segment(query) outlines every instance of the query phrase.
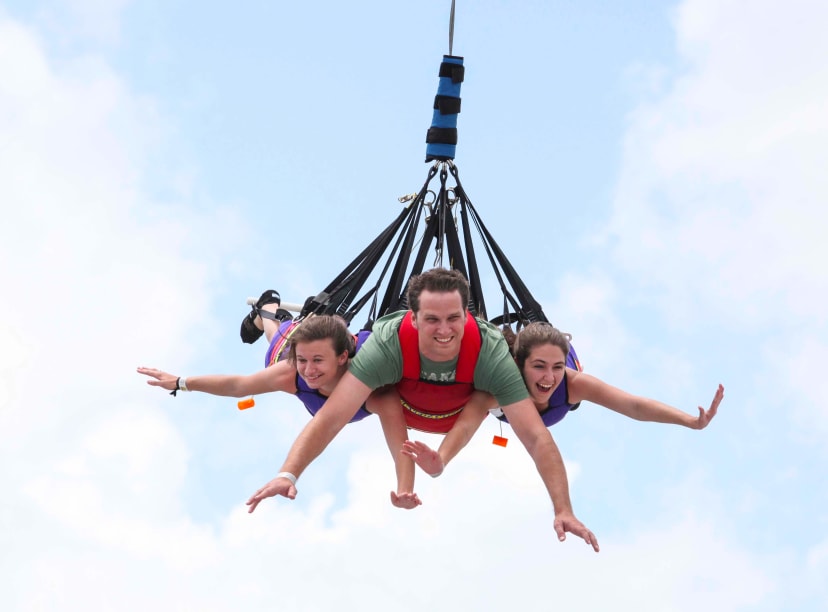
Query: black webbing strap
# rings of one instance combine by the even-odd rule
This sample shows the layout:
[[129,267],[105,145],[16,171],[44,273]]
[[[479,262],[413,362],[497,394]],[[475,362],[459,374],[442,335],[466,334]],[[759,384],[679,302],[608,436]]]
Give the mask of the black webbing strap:
[[[390,279],[389,285],[381,303],[378,313],[381,316],[407,307],[404,293],[410,276],[406,272],[416,237],[417,231],[429,184],[438,171],[438,164],[433,164],[421,189],[411,206],[411,208],[416,210],[416,220],[408,227],[400,253]],[[412,274],[418,274],[422,269],[422,263],[415,263]]]
[[[462,186],[457,169],[454,164],[450,164],[450,170],[457,185],[455,192],[462,201],[466,203],[472,219],[477,229],[504,296],[512,303],[513,307],[521,311],[529,321],[548,321],[540,305],[531,294],[491,234],[485,226]],[[514,298],[503,280],[504,275],[515,294]],[[499,268],[503,271],[503,277],[501,275]]]
[[456,145],[458,140],[458,133],[457,128],[449,128],[431,127],[428,129],[426,142],[430,144],[443,144]]
[[433,109],[438,109],[442,115],[457,114],[461,112],[461,98],[450,96],[438,95],[435,96]]
[[464,80],[465,67],[463,65],[449,62],[441,62],[438,74],[441,77],[450,77],[453,83],[462,83]]
[[404,268],[400,267],[400,272],[393,287],[389,286],[387,293],[380,311],[382,315],[408,308],[407,298],[405,294],[409,278],[414,275],[419,274],[423,271],[424,264],[428,251],[428,247],[436,234],[437,222],[436,216],[432,216],[427,221],[424,234],[421,241],[417,254],[411,267],[410,273],[406,275],[403,271]]
[[[445,236],[447,247],[449,267],[462,273],[465,278],[469,280],[471,271],[466,265],[466,259],[463,253],[456,225],[452,218],[450,222],[445,224]],[[470,290],[470,302],[467,306],[475,316],[481,316],[481,304],[480,300],[481,296]],[[472,276],[478,276],[477,270],[474,268]]]
[[342,305],[350,302],[349,297],[361,289],[368,277],[375,268],[399,228],[411,213],[411,209],[404,209],[392,223],[376,238],[321,292],[315,297],[306,302],[299,316],[304,316],[312,312],[316,314],[333,314],[339,310]]
[[[481,219],[462,186],[456,166],[451,161],[434,163],[420,191],[414,199],[380,235],[365,249],[317,296],[306,301],[299,317],[311,314],[341,314],[349,323],[357,313],[370,304],[369,316],[364,328],[370,328],[375,318],[408,307],[405,293],[409,278],[424,271],[429,253],[433,244],[437,253],[435,264],[459,270],[469,281],[471,293],[468,308],[478,316],[488,319],[478,267],[479,263],[472,234],[475,229],[503,295],[503,315],[492,320],[523,325],[535,321],[548,321],[540,305],[531,294]],[[434,201],[425,202],[431,191],[429,185],[439,170],[441,183]],[[452,190],[447,188],[448,167],[456,184]],[[455,220],[452,208],[459,205],[459,219]],[[362,294],[358,295],[369,280],[378,276]],[[420,235],[420,222],[424,214],[428,215]]]
[[[348,307],[353,297],[346,302],[342,302],[336,312],[344,317],[349,322],[360,308],[364,305],[371,296],[375,296],[382,283],[395,254],[399,249],[404,237],[413,232],[411,228],[415,228],[420,215],[420,207],[409,207],[405,212],[404,222],[393,246],[390,250],[386,247],[382,253],[388,252],[387,259],[375,283],[362,298],[358,299],[356,304],[349,311]],[[373,264],[363,266],[360,275],[360,281],[358,286],[354,286],[352,295],[356,293],[366,281],[369,276],[374,273],[380,258],[378,256]],[[369,328],[374,318],[370,318],[364,327]],[[375,315],[375,305],[372,310],[371,317]],[[404,250],[400,257],[404,256]]]
[[375,296],[369,315],[369,320],[364,327],[372,323],[375,318],[389,312],[382,308],[377,310],[376,296],[383,278],[392,262],[396,253],[399,251],[394,267],[389,280],[389,284],[383,302],[387,300],[387,296],[392,287],[398,287],[403,283],[402,279],[406,265],[410,256],[411,244],[414,240],[421,215],[421,206],[412,206],[406,224],[400,234],[380,276],[374,288]]
[[466,258],[468,262],[469,273],[467,276],[470,285],[471,293],[477,304],[477,315],[482,318],[488,319],[486,306],[479,275],[475,251],[472,238],[468,217],[467,202],[462,193],[462,189],[458,185],[455,189],[455,194],[459,196],[461,218],[466,252]]
[[[473,214],[473,220],[484,238],[484,244],[487,244],[487,251],[504,295],[512,302],[513,306],[521,311],[526,319],[531,322],[538,321],[547,321],[540,305],[534,298],[485,226],[470,203],[468,203]],[[514,299],[506,287],[500,274],[497,269],[495,262],[502,268],[503,274],[507,279],[515,294]]]

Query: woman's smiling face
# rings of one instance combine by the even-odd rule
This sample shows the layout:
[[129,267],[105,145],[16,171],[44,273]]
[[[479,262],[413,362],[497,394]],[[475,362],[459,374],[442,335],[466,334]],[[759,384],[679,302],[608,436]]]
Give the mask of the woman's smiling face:
[[321,391],[327,395],[331,393],[344,372],[348,357],[347,352],[336,355],[331,339],[324,339],[300,343],[296,343],[296,365],[297,371],[311,389]]
[[566,366],[566,356],[560,347],[546,343],[533,347],[525,362],[522,372],[526,386],[534,403],[539,407],[545,407],[548,403],[551,396],[563,379]]

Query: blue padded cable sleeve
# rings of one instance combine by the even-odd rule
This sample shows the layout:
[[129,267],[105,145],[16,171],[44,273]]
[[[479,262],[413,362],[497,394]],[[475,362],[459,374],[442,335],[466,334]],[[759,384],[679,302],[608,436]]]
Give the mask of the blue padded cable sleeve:
[[427,134],[426,162],[437,160],[444,160],[454,159],[457,140],[457,115],[460,111],[460,91],[464,76],[463,57],[444,55],[440,66],[438,90],[435,100],[432,122]]

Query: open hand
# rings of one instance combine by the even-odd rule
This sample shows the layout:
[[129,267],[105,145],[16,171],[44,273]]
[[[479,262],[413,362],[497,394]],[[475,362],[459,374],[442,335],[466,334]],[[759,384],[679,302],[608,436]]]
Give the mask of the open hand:
[[408,509],[413,509],[422,504],[422,503],[417,494],[412,492],[396,493],[393,490],[390,494],[392,505],[399,508]]
[[417,465],[432,477],[436,477],[443,473],[444,463],[438,452],[433,450],[423,442],[417,441],[405,440],[401,450],[403,454],[413,459]]
[[571,513],[561,513],[556,516],[554,523],[554,528],[558,536],[559,541],[563,542],[566,538],[566,532],[569,532],[583,539],[587,544],[591,545],[596,553],[600,551],[597,539],[593,533]]
[[171,391],[176,389],[176,385],[179,377],[153,368],[142,367],[137,367],[137,372],[152,378],[146,382],[152,386],[160,387],[167,390]]
[[297,491],[294,485],[289,479],[282,477],[276,477],[264,486],[259,489],[245,504],[249,506],[248,513],[252,513],[256,508],[260,502],[266,498],[278,495],[286,497],[290,499],[295,499]]
[[705,428],[716,415],[719,405],[723,398],[724,394],[724,387],[720,383],[709,408],[706,412],[703,407],[699,406],[699,416],[695,428],[700,430]]

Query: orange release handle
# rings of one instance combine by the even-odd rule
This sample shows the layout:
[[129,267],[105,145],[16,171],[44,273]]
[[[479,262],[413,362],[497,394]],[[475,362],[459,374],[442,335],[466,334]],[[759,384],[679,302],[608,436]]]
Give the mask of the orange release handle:
[[238,403],[238,410],[244,410],[255,406],[255,402],[253,397],[241,400]]

